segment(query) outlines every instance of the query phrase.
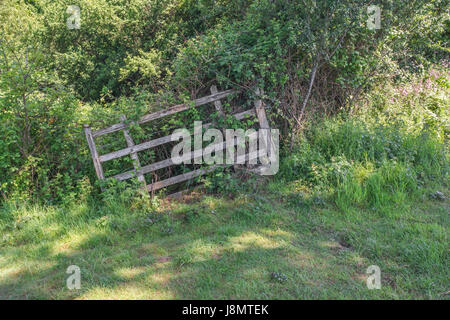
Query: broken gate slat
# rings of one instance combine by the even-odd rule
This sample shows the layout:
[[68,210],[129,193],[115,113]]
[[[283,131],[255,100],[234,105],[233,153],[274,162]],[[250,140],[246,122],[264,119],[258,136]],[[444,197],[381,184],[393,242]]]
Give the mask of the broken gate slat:
[[[269,126],[265,111],[262,100],[260,99],[259,99],[254,102],[256,114],[259,122],[262,129],[269,129]],[[257,96],[261,96],[263,93],[263,91],[258,88],[258,89],[255,90],[255,92]]]

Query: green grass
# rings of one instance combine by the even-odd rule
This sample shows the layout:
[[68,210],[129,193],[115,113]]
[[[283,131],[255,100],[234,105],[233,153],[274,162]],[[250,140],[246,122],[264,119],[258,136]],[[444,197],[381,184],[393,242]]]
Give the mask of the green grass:
[[[203,195],[182,201],[154,199],[150,201],[113,188],[105,193],[102,200],[89,196],[90,188],[86,187],[86,196],[70,198],[73,203],[57,207],[6,202],[0,209],[0,298],[7,299],[330,299],[448,299],[449,277],[448,233],[450,208],[448,176],[448,148],[426,133],[409,134],[398,128],[360,125],[351,120],[343,121],[334,120],[324,122],[303,139],[294,151],[283,156],[279,174],[272,178],[249,179],[246,184],[222,174],[210,177],[207,185],[228,196]],[[368,290],[366,269],[372,264],[381,268],[382,286],[381,290]],[[67,269],[72,264],[81,268],[81,289],[71,291],[66,288]]]
[[[431,199],[424,194],[424,198],[405,202],[399,207],[393,206],[385,212],[374,209],[354,208],[344,211],[337,209],[335,205],[309,197],[298,191],[298,185],[274,182],[266,186],[266,192],[248,193],[234,199],[229,199],[206,196],[192,204],[167,202],[148,214],[118,205],[105,210],[94,205],[80,204],[68,209],[11,206],[1,211],[3,241],[0,248],[0,298],[7,299],[116,299],[372,299],[447,298],[443,293],[448,291],[448,222],[449,202]],[[367,290],[365,269],[371,265],[379,265],[382,273],[382,290]],[[82,274],[81,289],[72,291],[66,289],[67,267],[72,264],[79,265]],[[274,271],[288,278],[281,283],[271,278]]]

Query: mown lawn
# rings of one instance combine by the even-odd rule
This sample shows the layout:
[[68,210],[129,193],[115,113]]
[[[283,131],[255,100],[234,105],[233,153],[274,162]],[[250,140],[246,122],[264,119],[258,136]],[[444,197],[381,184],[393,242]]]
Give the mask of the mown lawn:
[[[325,195],[319,196],[300,192],[297,184],[269,180],[252,192],[242,193],[234,198],[203,195],[193,195],[183,200],[164,200],[146,212],[115,203],[111,206],[82,200],[68,208],[22,206],[9,204],[0,210],[1,235],[0,254],[0,298],[7,299],[303,299],[448,299],[449,281],[448,231],[450,206],[447,198],[432,197],[436,189],[424,189],[421,197],[377,209],[352,206],[345,210],[340,209]],[[366,268],[371,265],[378,265],[381,270],[382,286],[381,290],[369,290],[366,285]],[[75,264],[81,268],[81,290],[69,290],[66,286],[66,268]],[[448,196],[448,190],[440,188],[440,192]]]

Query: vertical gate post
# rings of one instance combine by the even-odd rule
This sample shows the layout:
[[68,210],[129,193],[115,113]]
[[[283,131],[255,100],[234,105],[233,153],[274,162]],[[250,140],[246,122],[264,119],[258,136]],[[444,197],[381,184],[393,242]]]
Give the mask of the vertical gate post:
[[[273,154],[276,149],[273,139],[272,141],[272,136],[266,114],[263,101],[261,97],[265,92],[261,89],[256,87],[255,92],[257,96],[257,100],[254,101],[255,110],[258,120],[261,129],[267,132],[267,139],[265,147],[266,149],[265,153],[269,159],[273,158]],[[264,165],[259,168],[261,173],[266,169]],[[260,143],[262,139],[258,138]],[[259,146],[260,151],[261,153],[261,146]]]
[[93,138],[92,131],[89,125],[84,125],[84,130],[86,138],[88,142],[89,150],[90,148],[92,158],[97,176],[99,180],[104,180],[104,175],[102,167],[97,150],[96,145]]

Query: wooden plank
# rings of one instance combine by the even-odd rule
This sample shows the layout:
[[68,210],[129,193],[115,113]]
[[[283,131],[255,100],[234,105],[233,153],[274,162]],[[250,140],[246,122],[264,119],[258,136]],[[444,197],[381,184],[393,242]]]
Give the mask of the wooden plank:
[[[139,144],[106,154],[99,157],[100,162],[104,162],[108,161],[128,155],[132,153],[140,152],[141,151],[161,145],[167,143],[171,142],[171,135],[162,137]],[[241,120],[245,118],[256,114],[254,110],[248,110],[234,115],[236,119]],[[210,127],[211,123],[208,123],[203,125],[204,128]]]
[[138,123],[141,124],[150,121],[172,114],[182,111],[186,110],[192,107],[196,107],[207,104],[226,97],[234,93],[237,93],[238,91],[231,89],[208,96],[204,97],[194,100],[193,106],[184,104],[177,105],[166,110],[164,110],[147,115],[143,116]]
[[145,174],[156,171],[157,170],[165,168],[170,166],[173,165],[172,159],[167,159],[161,161],[144,166],[140,168],[137,172],[133,170],[123,173],[118,174],[112,177],[112,178],[116,179],[120,181],[126,180],[131,178],[138,174]]
[[251,116],[255,116],[256,114],[255,110],[254,109],[250,109],[250,110],[245,111],[234,115],[234,116],[237,120],[241,120]]
[[[141,166],[140,163],[137,153],[138,152],[134,152],[130,154],[131,159],[133,160],[133,165],[139,182],[145,182],[145,179],[142,173],[138,173]],[[129,133],[129,129],[123,129],[124,138],[125,138],[128,147],[132,147],[135,145],[133,140]],[[122,115],[120,119],[123,124],[126,120],[126,116]]]
[[189,189],[185,189],[168,195],[167,194],[167,198],[173,199],[177,199],[177,200],[181,199],[184,195],[188,194],[191,190]]
[[168,198],[176,200],[183,199],[184,197],[185,196],[190,195],[194,192],[197,192],[197,196],[202,191],[202,187],[204,190],[204,184],[201,183],[196,185],[192,188],[188,188],[177,192],[172,193],[167,195],[167,199]]
[[[166,116],[190,109],[190,108],[199,106],[219,100],[238,91],[234,90],[227,90],[222,92],[221,92],[194,100],[193,105],[187,104],[181,104],[173,106],[167,109],[148,114],[142,117],[137,123],[142,124]],[[127,127],[128,125],[122,123],[118,123],[106,128],[98,130],[92,133],[94,138],[106,134],[115,132],[123,129]]]
[[[178,183],[186,181],[213,171],[221,165],[212,165],[212,166],[205,168],[198,169],[190,172],[173,177],[147,185],[147,190],[150,192],[155,191],[168,186]],[[258,152],[255,152],[247,154],[237,158],[239,159],[244,158],[249,161],[258,157]]]
[[147,185],[147,190],[150,192],[155,191],[168,186],[178,183],[186,181],[213,171],[220,166],[216,165],[212,165],[212,166],[205,168],[198,169],[190,172],[186,173],[160,181]]
[[103,180],[104,179],[104,175],[102,167],[101,162],[99,159],[99,157],[96,146],[95,141],[94,142],[92,131],[89,125],[84,125],[84,130],[85,134],[91,154],[91,155],[96,173],[99,180]]
[[[274,150],[276,150],[276,147],[272,139],[271,134],[270,127],[267,119],[265,110],[264,105],[262,99],[259,99],[254,102],[255,110],[261,129],[268,129],[267,136],[268,144],[264,146],[265,151],[259,151],[266,154],[270,160],[274,160]],[[256,95],[260,97],[264,93],[262,89],[257,88],[255,91]],[[264,170],[265,164],[257,169]],[[259,142],[263,141],[260,138]],[[257,147],[261,149],[261,146]]]
[[[260,128],[265,129],[270,129],[266,115],[263,103],[261,99],[259,99],[254,102],[256,114],[260,125]],[[257,96],[261,96],[263,94],[263,90],[256,88],[255,92]]]
[[102,154],[99,158],[101,162],[104,162],[118,158],[128,155],[132,153],[143,151],[147,149],[171,142],[171,136],[166,136],[164,137],[163,137],[152,140],[136,145],[132,147],[128,147],[120,150],[103,155]]
[[[174,165],[174,164],[171,158],[147,165],[143,167],[136,171],[132,170],[124,173],[118,174],[112,177],[120,181],[129,179],[135,176],[136,173],[141,175],[145,174]],[[207,148],[213,148],[217,150],[220,148],[222,150],[226,148],[226,141],[221,143],[217,143],[207,147],[203,148],[201,154],[194,156],[198,153],[190,152],[183,156],[189,159],[194,160],[201,157]],[[250,139],[256,137],[257,137],[257,131],[247,137]],[[237,139],[235,139],[233,146],[237,145]]]

